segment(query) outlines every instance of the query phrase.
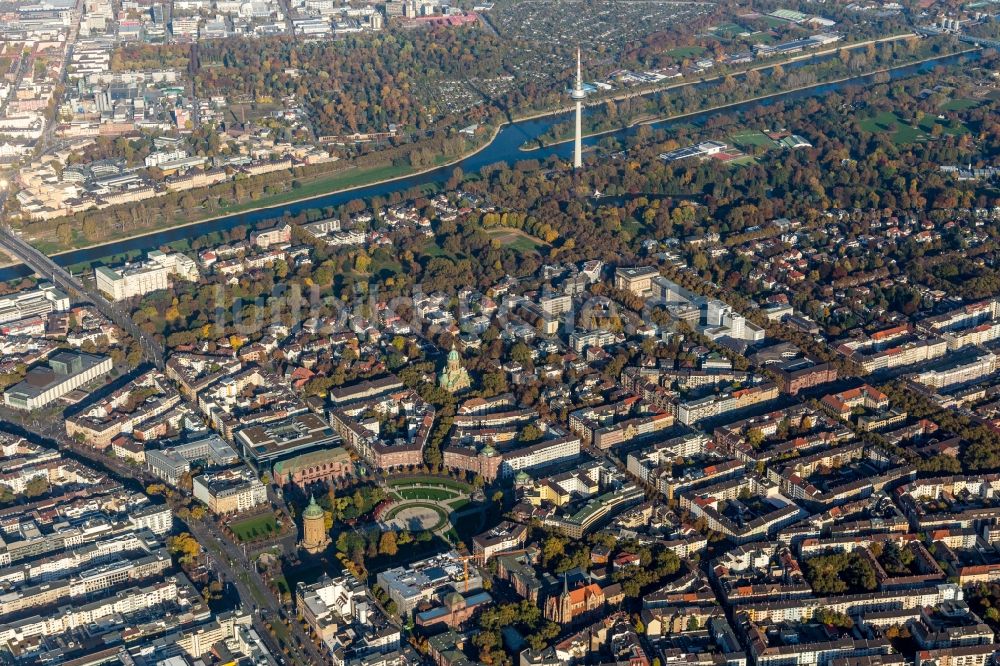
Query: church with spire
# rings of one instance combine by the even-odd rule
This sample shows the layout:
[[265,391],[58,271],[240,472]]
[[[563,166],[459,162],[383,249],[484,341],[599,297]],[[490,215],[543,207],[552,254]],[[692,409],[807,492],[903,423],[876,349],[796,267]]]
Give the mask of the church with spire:
[[606,599],[605,594],[601,586],[593,582],[589,582],[570,591],[567,577],[564,573],[562,592],[558,595],[551,595],[545,600],[544,617],[553,622],[564,625],[569,625],[596,614],[605,607]]
[[461,359],[454,345],[448,355],[446,365],[441,371],[438,378],[438,382],[440,387],[452,393],[460,392],[471,387],[471,379],[468,372],[461,364]]

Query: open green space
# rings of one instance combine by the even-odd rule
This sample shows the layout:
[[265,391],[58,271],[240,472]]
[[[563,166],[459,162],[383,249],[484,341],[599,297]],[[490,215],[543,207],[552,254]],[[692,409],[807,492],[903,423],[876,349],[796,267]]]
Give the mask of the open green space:
[[482,528],[483,518],[481,512],[464,512],[457,517],[453,525],[453,530],[458,538],[463,541],[467,542]]
[[434,488],[406,488],[395,491],[403,500],[416,500],[423,499],[439,501],[445,501],[455,498],[455,492]]
[[943,121],[931,116],[925,115],[921,120],[918,126],[926,133],[929,134],[933,131],[934,125],[941,125],[944,134],[955,135],[967,134],[970,130],[962,123],[958,122],[956,125],[952,126],[949,121]]
[[634,237],[644,230],[645,228],[642,223],[633,218],[627,218],[621,221],[621,228],[622,232],[627,234],[631,237]]
[[743,155],[745,156],[738,157],[728,162],[729,165],[744,166],[752,164],[756,161],[754,157],[749,155]]
[[[249,587],[251,593],[258,605],[265,608],[269,607],[268,596],[246,572],[239,572],[237,575],[239,579]],[[281,645],[290,645],[291,637],[286,626],[275,616],[270,623],[271,629],[275,637]]]
[[760,146],[768,149],[772,149],[776,147],[775,142],[760,131],[745,131],[730,136],[730,139],[733,144],[742,148],[746,148]]
[[372,258],[372,264],[370,268],[371,274],[382,277],[390,275],[397,275],[403,272],[402,264],[394,257],[390,255],[382,253],[376,253]]
[[932,116],[925,116],[921,119],[916,127],[905,124],[896,114],[888,111],[883,111],[874,116],[863,119],[858,123],[863,131],[877,133],[887,133],[891,135],[891,140],[898,145],[902,145],[926,140],[931,137],[935,125],[941,126],[942,133],[956,135],[969,132],[968,128],[961,124],[952,126]]
[[746,39],[753,44],[773,44],[776,40],[770,33],[761,31],[752,34]]
[[[135,261],[142,258],[144,253],[138,250],[110,255],[97,260],[77,263],[67,267],[68,270],[75,275],[82,273],[90,273],[90,277],[93,277],[92,271],[95,266],[102,265],[115,266],[121,264]],[[33,243],[38,249],[49,254],[53,253],[58,251],[53,243],[43,242]],[[46,246],[52,249],[50,251],[45,251]],[[82,277],[89,277],[85,275]]]
[[427,243],[424,244],[421,250],[424,255],[434,258],[439,257],[444,257],[453,260],[459,259],[456,255],[446,250],[438,244],[431,238]]
[[492,239],[496,240],[502,245],[521,253],[534,252],[548,244],[543,241],[519,229],[501,228],[492,228],[486,232]]
[[679,58],[687,58],[701,56],[706,50],[703,46],[693,45],[692,46],[678,47],[667,51],[665,54]]
[[237,538],[243,541],[247,541],[264,536],[276,534],[278,531],[278,525],[273,515],[269,514],[265,514],[230,524],[230,527]]
[[957,98],[948,101],[941,105],[941,109],[948,111],[958,111],[967,110],[979,106],[980,101],[967,98]]
[[268,597],[261,588],[257,585],[255,581],[251,579],[248,573],[244,572],[240,572],[236,575],[249,587],[251,593],[258,605],[265,607],[268,605]]
[[446,477],[438,477],[427,475],[412,476],[392,478],[387,480],[386,484],[391,487],[395,488],[399,486],[424,486],[448,488],[463,493],[470,493],[474,489],[469,484]]
[[279,591],[283,594],[286,593],[290,593],[291,591],[289,584],[284,575],[274,578],[274,582]]
[[751,19],[754,21],[762,24],[770,28],[777,28],[786,26],[790,23],[787,20],[767,15],[762,15]]
[[733,23],[727,23],[716,27],[713,32],[718,35],[724,37],[734,37],[742,34],[748,32],[747,29],[740,25]]

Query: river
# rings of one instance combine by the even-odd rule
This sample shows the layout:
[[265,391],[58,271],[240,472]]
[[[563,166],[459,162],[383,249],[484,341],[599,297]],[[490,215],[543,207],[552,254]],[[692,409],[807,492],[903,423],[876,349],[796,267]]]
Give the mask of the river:
[[[310,199],[228,216],[83,249],[70,251],[55,256],[56,262],[63,266],[99,261],[104,258],[130,252],[151,250],[163,245],[242,225],[253,227],[264,221],[282,217],[287,212],[294,215],[305,209],[335,206],[357,199],[366,199],[429,184],[443,184],[457,166],[466,174],[477,172],[486,165],[501,162],[508,164],[531,159],[543,160],[554,154],[569,160],[572,152],[572,142],[530,150],[520,149],[528,141],[536,141],[555,125],[570,120],[570,113],[561,113],[505,125],[490,144],[475,154],[453,165],[396,180],[333,193]],[[737,112],[756,106],[768,106],[780,102],[818,96],[849,86],[872,82],[877,74],[868,74],[847,80],[779,94],[763,99],[738,103],[719,110],[709,110],[680,118],[648,123],[652,128],[668,128],[679,123],[700,124],[715,116]],[[980,53],[952,54],[889,71],[889,79],[897,79],[928,71],[939,65],[957,62],[962,58],[977,59]],[[30,275],[30,270],[21,264],[0,269],[0,282]],[[637,128],[631,127],[584,139],[585,146],[593,146],[606,136],[625,137],[635,132]],[[804,66],[815,60],[806,59],[783,67]],[[693,85],[715,85],[715,83],[701,83]]]

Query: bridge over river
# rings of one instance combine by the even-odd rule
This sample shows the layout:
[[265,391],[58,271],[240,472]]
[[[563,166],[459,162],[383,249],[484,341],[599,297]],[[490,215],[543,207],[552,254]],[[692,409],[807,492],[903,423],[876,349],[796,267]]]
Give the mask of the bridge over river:
[[124,308],[108,300],[94,289],[87,288],[81,281],[40,251],[18,236],[16,232],[7,225],[0,225],[0,249],[26,265],[38,276],[48,280],[68,294],[74,301],[91,303],[105,316],[135,339],[139,341],[144,360],[154,364],[157,368],[162,370],[164,366],[164,348],[155,339],[141,331]]

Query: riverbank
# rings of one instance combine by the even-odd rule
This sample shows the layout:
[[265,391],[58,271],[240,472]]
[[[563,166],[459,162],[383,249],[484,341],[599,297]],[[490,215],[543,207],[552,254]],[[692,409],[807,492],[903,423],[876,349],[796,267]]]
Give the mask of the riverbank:
[[[305,203],[335,194],[349,193],[353,191],[392,183],[453,166],[476,155],[490,146],[507,123],[505,122],[494,128],[489,139],[476,148],[440,164],[419,168],[401,168],[400,173],[385,177],[378,177],[368,180],[362,176],[359,182],[347,187],[327,189],[322,192],[302,196],[296,189],[259,200],[251,205],[239,204],[213,215],[175,224],[165,224],[145,229],[140,233],[117,236],[100,242],[63,249],[48,254],[53,258],[80,251],[91,250],[124,241],[139,239],[161,233],[167,230],[182,229],[196,225],[204,224],[236,215],[254,213],[284,205]],[[332,174],[327,178],[317,179],[325,182],[351,174],[353,167]],[[359,175],[365,173],[377,173],[396,168],[389,165],[356,172]],[[0,267],[16,266],[21,262],[8,262]]]
[[[626,124],[611,128],[583,133],[583,138],[593,138],[615,133],[642,125],[651,125],[667,121],[681,119],[709,112],[717,111],[751,102],[766,100],[772,98],[823,86],[843,83],[852,80],[889,72],[948,57],[958,56],[982,50],[980,46],[970,48],[942,55],[938,54],[924,58],[866,72],[862,74],[854,74],[780,90],[765,94],[676,114],[659,115],[649,118],[649,113]],[[520,150],[527,152],[559,146],[574,141],[573,136],[549,141],[539,140],[522,146]],[[707,83],[716,79],[707,79]],[[765,69],[775,66],[770,64]]]
[[[748,68],[719,74],[706,78],[678,81],[633,89],[628,92],[610,96],[598,96],[583,103],[584,108],[598,106],[609,101],[617,102],[681,88],[724,80],[726,76],[736,76],[745,75],[752,71],[760,71],[836,53],[842,50],[853,50],[871,45],[898,41],[920,36],[915,33],[905,33],[846,44],[841,44],[835,47],[805,53],[782,60],[759,64]],[[522,117],[515,118],[515,122],[537,119],[542,117],[575,111],[575,105],[561,107],[556,111],[548,111],[529,114]],[[534,146],[525,146],[523,150],[528,151],[565,142],[561,140],[552,144],[541,143]],[[586,134],[583,136],[593,136],[597,134]]]
[[[357,187],[341,194],[331,193],[301,202],[261,208],[255,211],[222,217],[214,216],[212,220],[188,224],[181,228],[173,227],[123,240],[93,245],[89,249],[60,252],[55,258],[60,265],[85,268],[100,263],[116,263],[155,248],[190,239],[196,236],[225,231],[239,225],[254,226],[288,213],[294,216],[309,208],[339,206],[355,199],[370,199],[374,197],[390,197],[393,193],[430,185],[440,186],[451,176],[447,166],[421,171],[422,175],[394,178],[382,185]],[[478,173],[484,166],[496,163],[511,164],[529,158],[543,161],[554,156],[568,160],[572,147],[565,142],[554,148],[539,149],[529,155],[518,149],[525,141],[539,138],[561,120],[557,114],[548,118],[503,123],[494,129],[490,141],[457,165],[468,174]],[[888,76],[891,80],[914,75],[928,70],[938,64],[951,66],[963,58],[976,58],[980,54],[973,49],[962,53],[940,55],[913,63],[893,67]],[[0,269],[0,281],[11,280],[31,274],[24,265]],[[819,85],[821,90],[832,91],[852,81],[863,81],[871,77],[871,73],[852,75],[839,83],[829,82]],[[797,99],[817,93],[785,91],[769,95],[771,99]],[[769,102],[751,100],[733,104],[735,109]],[[694,112],[694,116],[716,113],[710,110]],[[632,130],[614,129],[609,131],[624,134]]]
[[[116,234],[92,243],[61,245],[50,238],[26,238],[49,256],[60,256],[68,253],[89,250],[106,245],[154,235],[170,229],[180,229],[240,214],[248,214],[285,205],[295,205],[337,194],[388,184],[452,166],[473,157],[491,145],[506,126],[559,115],[572,111],[574,107],[565,106],[510,117],[493,128],[490,138],[478,147],[443,163],[421,168],[416,168],[387,165],[354,171],[353,167],[318,178],[299,189],[293,189],[253,201],[229,206],[221,210],[180,222],[162,221],[133,233]],[[845,48],[851,50],[874,44],[897,41],[914,37],[912,32],[862,41],[794,56],[780,61],[761,64],[731,73],[738,75],[831,54]],[[594,97],[587,105],[596,106],[609,101],[620,101],[720,80],[729,74],[720,74],[713,77],[690,81],[673,82],[638,88],[614,95]],[[524,151],[562,144],[564,140],[547,143],[539,141],[532,146],[525,146]],[[620,127],[587,134],[587,136],[599,136]],[[0,263],[0,267],[16,265],[16,262]],[[629,127],[639,123],[635,120]]]

